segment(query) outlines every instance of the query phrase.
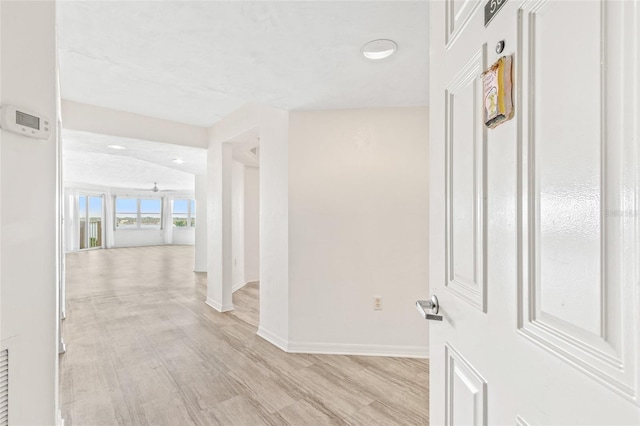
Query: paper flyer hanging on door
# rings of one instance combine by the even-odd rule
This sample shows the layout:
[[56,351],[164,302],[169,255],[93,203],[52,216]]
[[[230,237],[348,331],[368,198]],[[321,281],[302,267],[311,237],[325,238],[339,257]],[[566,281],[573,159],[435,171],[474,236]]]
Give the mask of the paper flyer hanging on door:
[[490,128],[494,128],[513,117],[514,113],[512,98],[512,56],[503,56],[498,61],[482,74],[484,111],[484,117],[485,125]]

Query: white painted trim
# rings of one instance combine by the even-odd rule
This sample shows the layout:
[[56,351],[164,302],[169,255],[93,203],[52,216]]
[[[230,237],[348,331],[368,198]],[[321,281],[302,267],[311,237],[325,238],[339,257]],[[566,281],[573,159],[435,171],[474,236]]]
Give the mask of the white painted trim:
[[454,405],[456,389],[454,385],[456,378],[460,379],[460,383],[464,383],[468,391],[474,395],[474,407],[473,412],[474,424],[488,424],[487,419],[487,380],[482,377],[476,369],[456,350],[447,342],[445,342],[445,376],[446,380],[445,387],[445,424],[449,425],[453,423]]
[[[445,119],[446,123],[445,140],[445,187],[447,196],[445,210],[445,246],[446,278],[445,287],[457,296],[482,311],[486,313],[486,251],[485,244],[487,232],[486,205],[486,159],[487,131],[484,126],[479,130],[475,132],[472,142],[474,151],[473,159],[475,172],[473,178],[474,191],[470,197],[473,208],[473,236],[470,240],[473,247],[473,263],[471,268],[474,272],[474,276],[465,279],[457,274],[457,269],[453,266],[462,263],[454,258],[454,236],[456,220],[453,202],[453,195],[456,191],[454,184],[454,172],[455,168],[453,162],[454,139],[453,130],[455,117],[453,108],[455,97],[470,87],[475,98],[482,90],[479,86],[477,76],[487,67],[487,46],[485,42],[446,88],[446,98]],[[482,121],[482,115],[477,110],[471,114],[473,119]]]
[[247,282],[240,281],[232,286],[232,293],[237,291],[238,290],[242,288],[247,284],[248,284],[248,280]]
[[321,354],[344,355],[379,356],[428,359],[429,355],[429,348],[426,346],[406,346],[384,345],[351,344],[335,343],[294,342],[293,342],[288,342],[288,353],[304,353]]
[[259,326],[257,335],[261,337],[280,349],[288,353],[326,354],[327,355],[345,355],[378,356],[429,359],[429,350],[428,346],[405,346],[383,345],[350,344],[332,343],[302,342],[291,342]]
[[195,267],[194,270],[194,272],[202,272],[206,273],[207,272],[207,268],[205,267]]
[[242,288],[248,284],[260,281],[257,279],[250,279],[252,280],[248,280],[245,282],[241,282],[234,284],[232,288],[232,292],[236,292],[238,290]]
[[289,344],[288,340],[284,339],[281,337],[265,329],[261,326],[259,326],[257,334],[259,336],[280,349],[286,352],[289,352],[288,348]]
[[61,410],[58,410],[57,413],[56,422],[56,426],[64,426],[65,422],[62,416],[62,414]]
[[445,36],[446,44],[445,49],[449,50],[467,25],[471,21],[471,17],[475,14],[477,8],[482,2],[477,1],[472,3],[471,7],[469,7],[470,0],[466,0],[456,14],[453,10],[454,9],[452,0],[447,0],[446,3],[446,38]]
[[214,309],[219,312],[226,312],[231,311],[235,309],[233,305],[233,304],[223,306],[222,304],[210,298],[207,298],[205,303]]

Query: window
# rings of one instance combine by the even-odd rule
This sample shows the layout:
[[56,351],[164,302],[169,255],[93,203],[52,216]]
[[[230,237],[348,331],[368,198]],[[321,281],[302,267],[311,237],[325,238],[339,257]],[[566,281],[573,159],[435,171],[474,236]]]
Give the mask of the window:
[[121,198],[117,196],[115,204],[115,217],[116,229],[161,229],[162,217],[162,204],[161,199]]
[[138,227],[137,223],[137,199],[133,198],[116,198],[115,208],[116,210],[115,214],[116,220],[116,229],[136,228]]
[[195,227],[195,200],[179,199],[173,200],[172,222],[174,227],[179,228],[185,229],[191,227]]
[[147,229],[161,229],[161,199],[140,199],[140,206],[139,210],[140,214],[140,227]]

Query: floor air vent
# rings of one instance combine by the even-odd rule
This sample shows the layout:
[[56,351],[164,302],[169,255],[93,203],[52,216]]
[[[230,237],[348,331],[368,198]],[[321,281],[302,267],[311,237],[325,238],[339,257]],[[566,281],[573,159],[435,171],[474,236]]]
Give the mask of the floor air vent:
[[0,351],[0,426],[8,426],[8,389],[9,369],[9,365],[8,350]]

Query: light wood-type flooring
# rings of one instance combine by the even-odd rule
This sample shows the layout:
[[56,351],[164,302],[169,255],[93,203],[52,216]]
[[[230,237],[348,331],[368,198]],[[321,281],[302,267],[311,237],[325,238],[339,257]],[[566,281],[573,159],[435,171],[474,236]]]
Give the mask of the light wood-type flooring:
[[68,351],[60,357],[60,399],[65,426],[98,425],[325,425],[428,425],[428,362],[424,360],[378,357],[297,354],[286,353],[257,336],[259,286],[255,282],[234,293],[235,312],[220,314],[205,304],[206,274],[192,272],[194,257],[193,246],[162,246],[156,247],[97,250],[73,253],[66,256],[67,291],[67,317],[63,324],[63,335]]

